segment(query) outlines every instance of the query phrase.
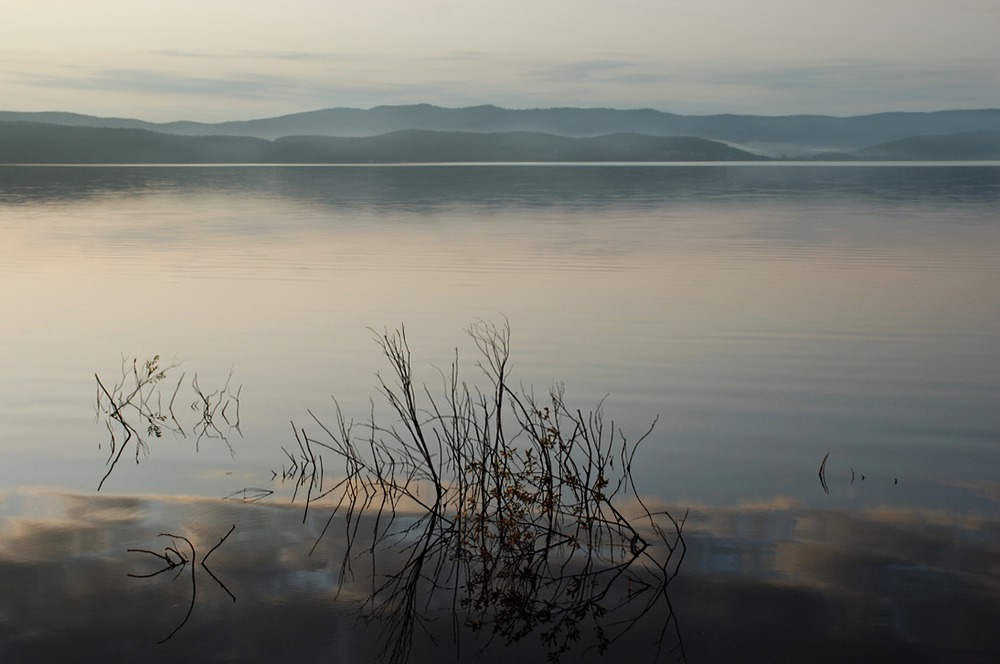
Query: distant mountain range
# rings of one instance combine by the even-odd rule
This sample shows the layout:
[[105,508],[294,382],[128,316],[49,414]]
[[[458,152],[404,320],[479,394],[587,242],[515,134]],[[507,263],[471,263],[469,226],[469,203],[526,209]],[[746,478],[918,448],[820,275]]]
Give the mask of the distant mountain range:
[[527,132],[478,133],[406,130],[368,137],[290,136],[271,141],[259,138],[231,136],[178,136],[138,129],[76,127],[24,122],[0,122],[0,163],[431,163],[454,162],[599,162],[622,161],[748,161],[766,158],[718,142],[688,137],[659,137],[634,134],[615,134],[589,138],[577,138]]
[[844,118],[813,115],[769,116],[732,115],[684,116],[648,109],[632,110],[565,108],[514,110],[491,106],[444,108],[424,104],[407,106],[382,106],[369,109],[337,108],[256,120],[215,123],[180,122],[152,123],[134,119],[104,118],[60,112],[0,112],[0,163],[52,163],[223,162],[304,163],[486,161],[700,161],[784,158],[922,160],[1000,160],[1000,109],[943,111],[931,113],[885,113]]
[[1000,131],[978,131],[943,135],[916,136],[872,146],[846,153],[835,153],[827,156],[834,159],[842,158],[864,160],[897,161],[920,160],[957,161],[1000,160]]

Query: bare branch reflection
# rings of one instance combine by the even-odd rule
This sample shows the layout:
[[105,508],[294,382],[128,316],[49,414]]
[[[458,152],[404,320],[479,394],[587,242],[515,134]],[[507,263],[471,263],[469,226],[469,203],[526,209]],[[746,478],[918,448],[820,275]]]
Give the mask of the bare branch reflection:
[[[97,373],[96,417],[103,420],[109,434],[109,454],[106,472],[98,486],[100,490],[119,462],[129,444],[133,443],[135,461],[139,464],[140,457],[149,454],[149,441],[154,438],[161,438],[167,431],[184,438],[188,435],[177,416],[175,406],[186,374],[182,373],[172,388],[164,388],[168,374],[179,365],[161,366],[160,355],[140,363],[138,359],[122,359],[120,378],[109,389]],[[242,436],[240,428],[240,397],[242,385],[233,389],[231,385],[233,374],[231,369],[224,384],[220,389],[209,392],[199,386],[197,373],[193,377],[189,386],[193,392],[190,410],[198,414],[198,418],[190,429],[196,437],[195,442],[196,452],[203,438],[221,440],[235,457],[235,452],[228,438],[233,431]]]
[[[685,658],[667,589],[684,556],[683,519],[647,508],[631,480],[636,450],[653,426],[632,443],[599,407],[588,414],[568,406],[560,384],[540,400],[529,390],[511,388],[509,362],[509,327],[480,322],[468,330],[480,353],[478,365],[487,381],[485,389],[471,386],[460,378],[457,357],[444,381],[444,397],[438,398],[415,382],[405,330],[378,333],[376,339],[391,366],[391,379],[380,378],[380,391],[390,409],[390,424],[377,423],[374,404],[368,421],[358,426],[338,410],[332,427],[310,412],[319,434],[292,425],[299,453],[285,452],[291,465],[280,472],[304,493],[305,511],[320,501],[334,503],[316,546],[341,514],[346,545],[342,566],[341,588],[358,582],[353,567],[364,559],[372,574],[359,580],[365,587],[360,615],[384,628],[383,655],[394,663],[407,660],[417,628],[429,634],[435,616],[448,616],[456,644],[462,629],[509,644],[537,634],[551,662],[578,647],[603,652],[644,620],[660,621],[657,653],[670,635],[673,655]],[[323,453],[331,453],[343,463],[344,473],[335,483],[324,478]],[[360,531],[362,523],[374,523],[372,533]]]
[[[197,569],[196,564],[197,552],[193,543],[187,537],[168,533],[160,533],[158,537],[171,538],[171,544],[165,546],[162,553],[146,549],[126,549],[131,553],[142,553],[162,561],[163,567],[151,572],[142,574],[129,573],[128,576],[134,578],[151,578],[166,572],[177,570],[173,578],[175,581],[190,564],[191,599],[184,617],[178,625],[165,637],[156,643],[161,644],[170,639],[189,621],[195,605],[197,596]],[[208,558],[232,533],[236,528],[235,523],[218,543],[211,548],[201,561],[201,566],[231,598],[235,602],[236,598],[228,588],[212,571],[207,565]],[[177,547],[176,540],[182,541],[186,546],[187,551],[183,552]]]

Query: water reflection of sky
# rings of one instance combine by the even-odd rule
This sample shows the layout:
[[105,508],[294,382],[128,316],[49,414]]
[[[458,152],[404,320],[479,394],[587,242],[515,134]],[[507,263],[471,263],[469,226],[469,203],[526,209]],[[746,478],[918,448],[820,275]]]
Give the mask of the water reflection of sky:
[[[994,626],[1000,618],[1000,468],[997,464],[1000,390],[998,167],[704,167],[694,168],[0,168],[0,454],[0,661],[220,661],[371,661],[380,637],[352,619],[356,586],[333,599],[344,551],[342,537],[328,537],[314,556],[307,555],[326,515],[317,509],[306,522],[272,474],[294,443],[289,422],[312,427],[307,409],[332,422],[334,394],[349,417],[366,418],[383,361],[366,328],[406,323],[418,377],[436,389],[458,346],[466,379],[478,381],[473,346],[461,331],[477,318],[511,320],[513,377],[543,392],[554,380],[565,381],[568,402],[586,410],[607,394],[604,411],[632,439],[660,416],[634,467],[640,488],[678,513],[691,509],[685,532],[688,552],[670,594],[689,661],[996,661],[1000,650]],[[92,493],[106,468],[108,432],[94,416],[94,373],[113,378],[123,355],[142,359],[158,352],[214,390],[233,368],[242,392],[241,436],[234,435],[235,459],[219,440],[166,436],[116,470],[102,495]],[[162,547],[158,532],[184,533],[203,554],[235,523],[236,531],[212,556],[212,568],[238,600],[204,577],[188,624],[163,646],[155,643],[176,627],[191,598],[185,580],[127,578],[150,563],[126,549]],[[653,634],[648,624],[615,648],[616,658],[646,661]],[[489,648],[477,661],[539,660],[536,641],[517,648]],[[257,485],[279,492],[251,506],[220,498]],[[413,661],[447,661],[454,654],[419,637]],[[827,451],[826,494],[816,472]],[[428,627],[448,642],[446,619]],[[469,635],[459,659],[468,661],[476,643]]]
[[[381,360],[366,328],[406,323],[420,375],[433,386],[459,346],[473,380],[472,347],[461,331],[474,319],[507,316],[512,324],[514,377],[544,389],[554,380],[566,381],[568,398],[585,410],[607,393],[606,411],[633,437],[661,416],[644,452],[641,485],[672,500],[720,506],[787,495],[808,506],[951,508],[996,515],[995,496],[970,487],[996,481],[997,398],[1000,393],[1000,311],[993,291],[998,278],[996,208],[1000,195],[997,167],[700,167],[696,168],[482,167],[468,168],[2,168],[0,295],[5,313],[0,356],[5,370],[0,422],[1,485],[39,484],[90,488],[104,467],[103,430],[92,422],[93,373],[114,373],[121,355],[177,358],[209,384],[223,380],[231,366],[247,389],[243,438],[234,464],[226,450],[209,446],[194,457],[190,441],[165,441],[147,461],[119,476],[118,490],[182,491],[219,496],[269,474],[289,438],[288,420],[303,420],[307,408],[331,414],[330,393],[355,417],[365,417]],[[831,495],[820,492],[815,469],[828,450]]]
[[[179,497],[101,496],[28,490],[3,495],[0,525],[0,652],[6,661],[102,660],[107,661],[232,661],[236,656],[250,660],[298,661],[310,657],[347,661],[370,661],[379,638],[377,628],[365,629],[354,622],[356,591],[334,598],[344,551],[342,537],[326,537],[312,557],[307,552],[327,515],[320,510],[303,525],[299,508]],[[738,508],[692,510],[686,526],[687,553],[678,578],[668,586],[688,661],[815,661],[993,661],[1000,653],[995,626],[1000,616],[1000,523],[952,514],[887,508],[855,513],[790,508],[777,501]],[[190,621],[167,643],[155,645],[183,616],[191,591],[186,578],[134,579],[125,575],[148,566],[128,548],[153,548],[159,532],[183,533],[204,553],[232,526],[234,533],[212,556],[212,569],[238,599],[234,604],[208,577],[201,579]],[[608,653],[650,662],[652,628],[646,627]],[[434,646],[418,635],[412,661],[453,661],[456,657],[448,638]],[[530,660],[540,657],[539,644],[531,639],[511,651],[496,644],[475,660],[507,662],[513,653]],[[463,660],[472,656],[477,643],[467,634]],[[359,580],[366,570],[363,554],[356,562]],[[430,623],[431,632],[441,632],[441,623]]]

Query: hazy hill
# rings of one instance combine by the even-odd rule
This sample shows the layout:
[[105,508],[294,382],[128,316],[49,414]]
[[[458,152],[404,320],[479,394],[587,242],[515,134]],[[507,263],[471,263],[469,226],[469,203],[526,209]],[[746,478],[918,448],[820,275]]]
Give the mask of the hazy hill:
[[634,134],[615,134],[589,138],[577,138],[529,132],[476,133],[405,130],[371,137],[355,138],[309,136],[281,138],[275,141],[275,155],[281,161],[398,162],[467,162],[612,161],[734,161],[761,160],[759,156],[716,142],[695,138],[645,136]]
[[632,134],[619,134],[588,138],[576,138],[524,132],[484,133],[457,132],[403,131],[363,138],[296,136],[271,141],[250,137],[212,136],[179,136],[139,129],[79,127],[23,122],[0,122],[0,163],[392,163],[532,161],[689,161],[757,160],[762,157],[719,143],[696,138],[651,137]]
[[948,161],[1000,160],[1000,131],[981,131],[935,136],[917,136],[872,146],[851,152],[848,156],[853,159],[898,161],[903,160]]
[[973,131],[1000,130],[1000,110],[972,111],[945,111],[934,113],[888,113],[844,118],[810,115],[797,115],[776,117],[739,115],[683,116],[648,109],[632,110],[567,108],[512,110],[490,106],[450,109],[426,105],[410,106],[383,106],[367,110],[332,109],[252,121],[223,123],[211,127],[217,133],[273,138],[295,134],[353,136],[368,136],[406,129],[485,132],[526,131],[569,136],[594,136],[618,133],[633,133],[654,136],[688,136],[720,141],[772,152],[780,151],[806,153],[822,149],[848,150],[919,135],[934,135]]
[[104,128],[67,126],[28,122],[0,122],[0,163],[229,163],[254,162],[268,150],[269,142],[258,138],[209,136],[205,137],[177,136],[138,129]]
[[626,133],[654,136],[688,136],[720,141],[774,156],[785,154],[796,156],[827,150],[848,151],[917,136],[953,134],[963,132],[1000,131],[1000,109],[978,110],[953,110],[928,113],[886,113],[849,117],[814,115],[767,116],[741,115],[678,115],[650,109],[627,110],[596,108],[506,109],[490,105],[464,108],[445,108],[424,104],[401,106],[380,106],[368,109],[336,108],[255,120],[217,123],[176,122],[159,124],[127,119],[101,118],[62,113],[26,113],[0,112],[0,120],[23,120],[82,126],[140,128],[165,133],[188,135],[245,136],[270,139],[298,135],[366,137],[404,130],[479,132],[529,132],[579,137]]

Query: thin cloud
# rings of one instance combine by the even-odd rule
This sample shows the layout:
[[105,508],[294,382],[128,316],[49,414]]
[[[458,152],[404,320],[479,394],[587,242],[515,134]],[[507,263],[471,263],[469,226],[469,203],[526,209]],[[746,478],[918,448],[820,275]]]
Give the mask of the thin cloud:
[[266,61],[313,61],[317,62],[371,60],[373,56],[334,52],[253,50],[249,49],[232,51],[198,51],[175,49],[158,49],[145,52],[150,55],[187,59],[226,60],[245,60],[249,58]]
[[[186,117],[191,113],[153,114],[160,121],[180,119],[234,120],[232,109],[239,108],[239,117],[262,117],[338,106],[364,108],[386,104],[426,103],[429,99],[445,105],[467,96],[454,96],[453,86],[446,82],[425,82],[417,83],[384,81],[361,82],[358,76],[337,77],[323,76],[265,74],[234,72],[211,76],[189,76],[165,73],[152,69],[104,69],[56,76],[26,73],[19,76],[20,83],[31,87],[49,89],[64,94],[77,90],[146,99],[142,106],[159,108],[161,102],[169,102],[173,108],[204,109],[207,105],[219,110],[214,114],[197,113],[197,118]],[[141,105],[133,105],[137,112]]]
[[700,78],[706,82],[717,85],[734,85],[786,90],[793,89],[816,89],[829,86],[856,85],[861,81],[870,78],[878,72],[881,67],[878,63],[863,61],[840,61],[830,64],[767,68],[752,70],[736,69],[712,73],[700,76],[694,75],[692,79]]
[[617,75],[613,78],[613,82],[632,85],[654,85],[666,83],[677,79],[672,75],[656,73],[636,73],[632,74]]
[[636,88],[646,87],[652,89],[677,79],[675,75],[651,64],[618,57],[610,58],[589,59],[546,65],[534,65],[528,68],[528,77],[534,80],[556,85],[565,86],[563,92],[581,93],[580,85],[589,86],[588,90],[597,84],[608,90],[614,90],[618,95],[621,87]]
[[619,71],[637,64],[628,60],[612,59],[587,59],[561,63],[536,65],[530,69],[529,74],[535,78],[558,82],[587,80],[595,77],[595,74],[603,74],[609,71]]
[[147,54],[171,57],[186,58],[213,58],[226,57],[221,54],[215,53],[183,50],[177,49],[160,49],[158,50],[147,51]]
[[75,77],[33,76],[30,84],[43,87],[168,94],[227,96],[245,98],[255,98],[288,92],[300,83],[291,79],[272,75],[244,74],[225,77],[204,77],[171,75],[152,70],[127,69],[98,70],[92,74]]
[[1000,89],[1000,75],[989,62],[973,61],[906,64],[871,60],[846,59],[831,62],[791,67],[755,68],[734,68],[727,71],[690,69],[677,72],[690,97],[696,94],[703,99],[716,99],[731,112],[759,112],[761,107],[793,108],[800,113],[856,114],[889,110],[940,110],[946,108],[996,107],[1000,101],[996,91]]
[[487,60],[494,59],[491,55],[483,51],[465,50],[460,51],[454,51],[433,55],[424,59],[435,60],[470,62],[481,62]]
[[765,68],[753,70],[738,70],[690,76],[690,80],[699,80],[718,85],[734,85],[751,86],[775,90],[821,90],[825,88],[847,88],[854,89],[870,87],[881,89],[887,86],[891,89],[920,89],[929,84],[945,84],[950,87],[965,87],[977,81],[985,83],[998,77],[991,63],[974,61],[970,62],[937,63],[932,66],[917,64],[906,65],[868,60],[841,60],[825,64],[791,67]]

